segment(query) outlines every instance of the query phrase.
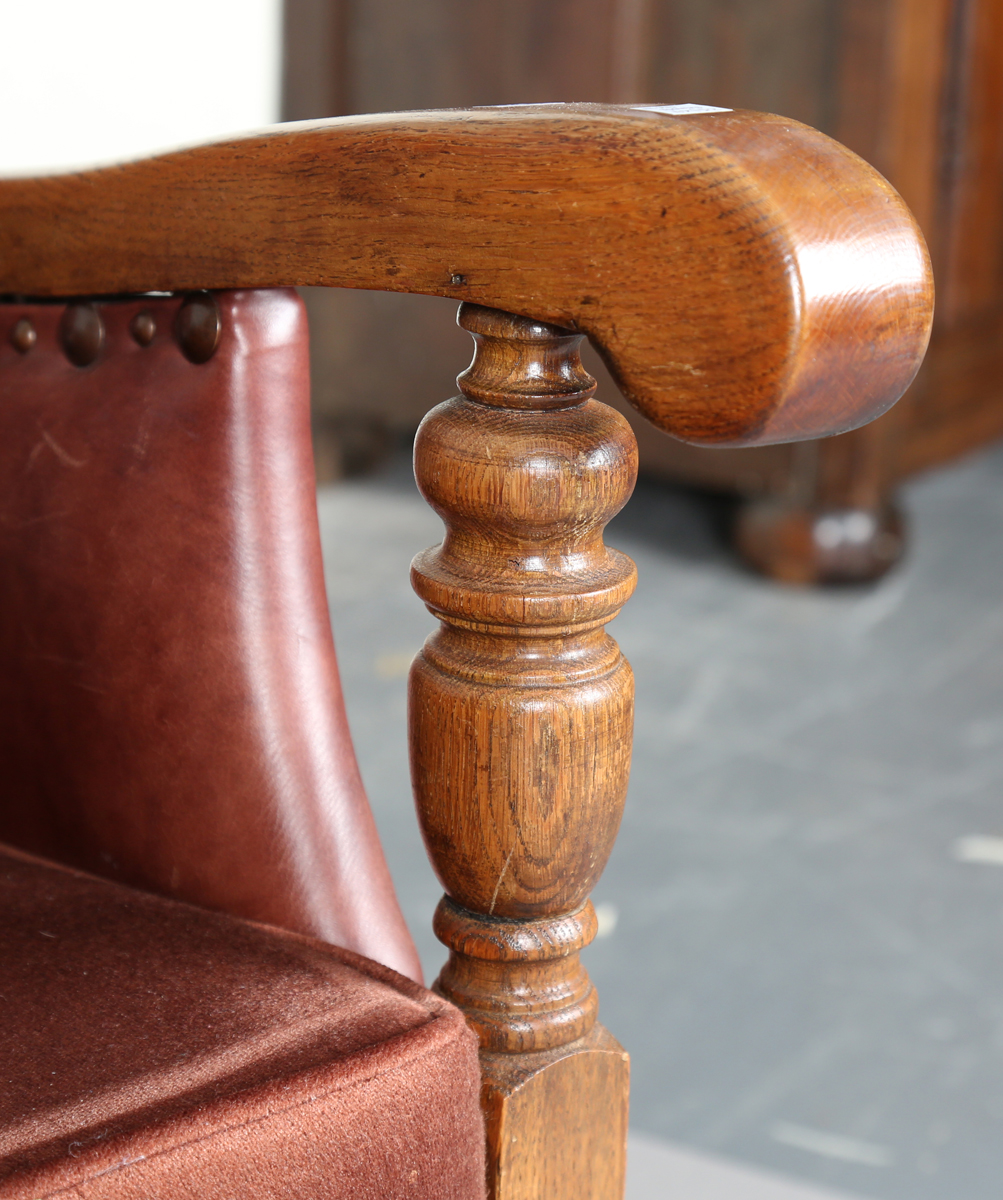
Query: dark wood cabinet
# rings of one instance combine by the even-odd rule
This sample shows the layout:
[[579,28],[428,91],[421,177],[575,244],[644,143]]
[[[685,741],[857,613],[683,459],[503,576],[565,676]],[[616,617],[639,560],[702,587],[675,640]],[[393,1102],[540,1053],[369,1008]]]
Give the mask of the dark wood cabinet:
[[[1003,0],[287,0],[285,114],[289,119],[368,111],[560,100],[675,103],[687,101],[778,112],[825,130],[877,166],[909,202],[930,244],[938,290],[937,322],[927,361],[903,402],[873,426],[826,441],[746,450],[700,449],[672,441],[628,411],[640,440],[643,469],[671,478],[742,495],[736,531],[739,548],[761,570],[792,582],[880,575],[900,554],[902,537],[893,494],[900,480],[1003,434]],[[413,426],[426,409],[454,390],[451,377],[464,336],[450,325],[448,300],[330,292],[307,297],[316,334],[315,387],[319,419],[374,413],[393,427]],[[385,352],[387,327],[394,328],[400,357]],[[605,378],[600,395],[614,399],[613,385]]]

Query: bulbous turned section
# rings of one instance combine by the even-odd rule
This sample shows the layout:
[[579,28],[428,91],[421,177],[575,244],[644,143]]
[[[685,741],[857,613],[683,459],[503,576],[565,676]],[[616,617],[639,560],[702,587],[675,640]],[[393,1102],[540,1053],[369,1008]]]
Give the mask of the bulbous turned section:
[[[586,900],[604,868],[618,832],[628,782],[633,718],[633,674],[617,646],[601,627],[575,636],[525,639],[485,635],[448,625],[431,636],[412,666],[409,687],[412,777],[421,829],[432,864],[447,893],[465,908],[493,916],[533,919],[576,909]],[[489,641],[500,643],[501,653],[491,656]]]
[[419,488],[446,524],[444,541],[414,559],[411,583],[442,624],[412,665],[409,686],[412,777],[419,819],[429,856],[450,898],[465,909],[497,918],[535,920],[580,910],[605,865],[619,826],[628,779],[633,716],[633,673],[604,627],[634,590],[634,563],[603,544],[603,527],[628,499],[636,477],[636,445],[628,424],[616,411],[591,399],[595,384],[580,365],[580,334],[466,304],[457,318],[476,338],[475,360],[459,380],[464,393],[428,413],[415,440],[415,472]]
[[497,1052],[532,1052],[551,1049],[583,1038],[595,1024],[598,1008],[597,994],[579,958],[580,951],[596,937],[596,917],[590,901],[573,913],[532,922],[492,918],[468,911],[444,897],[437,909],[434,921],[435,934],[451,949],[450,958],[433,987],[462,1010],[480,1038],[482,1049]]
[[416,557],[412,571],[412,586],[435,614],[450,620],[520,628],[579,626],[611,620],[633,590],[636,574],[632,561],[603,545],[602,528],[626,503],[636,480],[636,443],[627,422],[614,410],[591,399],[596,385],[580,362],[581,334],[465,303],[457,321],[475,337],[474,362],[457,380],[464,394],[432,410],[422,422],[415,441],[415,473],[420,491],[446,524],[444,543]]
[[626,503],[636,478],[636,448],[631,430],[620,413],[591,399],[563,410],[513,411],[458,397],[432,410],[420,425],[415,444],[415,475],[422,494],[447,525],[443,543],[417,556],[412,567],[412,586],[436,615],[489,625],[567,627],[610,620],[632,593],[637,575],[632,561],[603,544],[602,528]]

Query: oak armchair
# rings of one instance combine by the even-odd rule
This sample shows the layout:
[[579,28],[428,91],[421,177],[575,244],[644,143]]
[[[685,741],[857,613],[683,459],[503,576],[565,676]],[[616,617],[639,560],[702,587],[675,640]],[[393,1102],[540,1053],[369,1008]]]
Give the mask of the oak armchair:
[[[560,105],[374,116],[294,125],[104,170],[0,183],[0,546],[5,576],[0,654],[0,832],[6,1041],[0,1056],[13,1085],[0,1098],[0,1196],[481,1196],[504,1197],[615,1197],[622,1192],[628,1072],[625,1052],[596,1021],[597,997],[578,956],[596,930],[589,894],[613,846],[628,781],[633,696],[631,670],[604,629],[633,590],[634,564],[602,543],[602,528],[630,497],[637,455],[627,422],[598,401],[577,352],[587,334],[632,402],[665,431],[697,443],[736,445],[831,434],[869,420],[893,403],[917,370],[930,329],[931,291],[925,247],[902,201],[868,166],[819,133],[780,118],[740,112]],[[326,611],[311,478],[305,320],[293,284],[380,288],[454,296],[476,349],[456,396],[427,415],[414,446],[418,485],[445,522],[444,542],[414,559],[413,586],[440,624],[412,666],[409,688],[412,775],[419,822],[445,893],[434,922],[451,956],[429,994],[393,894],[351,749]]]

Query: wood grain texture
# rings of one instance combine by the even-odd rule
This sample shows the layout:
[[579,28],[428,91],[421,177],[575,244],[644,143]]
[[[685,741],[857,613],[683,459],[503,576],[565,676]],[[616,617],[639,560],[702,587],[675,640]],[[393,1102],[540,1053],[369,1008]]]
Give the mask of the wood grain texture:
[[[872,452],[834,442],[805,458],[791,446],[758,446],[745,450],[689,449],[636,420],[642,470],[751,496],[801,494],[816,473],[882,460],[885,500],[897,480],[1003,434],[1003,391],[998,316],[1003,298],[1002,108],[994,92],[1003,76],[1000,0],[619,0],[608,15],[589,8],[589,46],[557,36],[542,21],[529,32],[517,16],[523,0],[470,0],[467,11],[493,11],[492,21],[449,23],[449,36],[431,47],[458,0],[413,0],[406,34],[392,30],[388,15],[398,0],[353,0],[352,19],[367,53],[349,57],[358,87],[371,108],[387,107],[391,85],[395,104],[408,108],[561,98],[650,102],[683,100],[779,112],[822,129],[874,165],[900,192],[929,240],[938,282],[938,324],[924,368],[902,403],[912,416],[894,419],[894,444],[889,448],[880,422],[861,436],[883,443]],[[404,392],[393,377],[376,379],[381,367],[361,341],[376,342],[381,327],[358,294],[319,292],[319,299],[332,310],[315,314],[328,342],[337,342],[347,322],[364,329],[358,352],[345,349],[336,365],[319,364],[317,378],[328,381],[321,403],[369,410],[379,396],[408,395],[391,419],[414,423],[443,393],[431,375],[449,376],[450,351],[445,338],[420,359],[423,378]],[[417,301],[413,310],[386,307],[398,338],[425,337],[436,308]],[[552,89],[523,68],[529,60],[557,66]],[[508,39],[528,38],[520,48],[511,42],[485,66],[502,26]],[[573,54],[587,65],[581,79],[567,68]],[[431,60],[435,70],[408,66],[409,57]],[[417,13],[428,18],[423,39],[416,39]],[[862,481],[847,476],[842,490],[857,493]],[[599,397],[617,402],[602,374]],[[371,308],[399,298],[375,295]],[[801,512],[802,529],[816,516]]]
[[482,1105],[486,1119],[489,1195],[495,1200],[616,1200],[624,1194],[630,1060],[617,1041],[599,1024],[581,1041],[547,1052],[526,1055],[482,1054]]
[[936,260],[942,165],[942,100],[949,72],[950,27],[955,0],[841,0],[837,29],[837,68],[832,105],[835,113],[828,131],[880,170],[900,191],[924,232]]
[[[833,36],[838,10],[846,0],[651,0],[650,42],[641,93],[646,103],[681,101],[755,109],[784,114],[832,134],[832,83],[837,64],[838,43]],[[864,0],[877,5],[882,0]]]
[[[1003,296],[1003,134],[1003,4],[998,0],[840,0],[830,14],[815,13],[810,49],[827,19],[833,32],[834,71],[818,73],[814,101],[821,126],[881,170],[908,202],[930,244],[938,290],[937,321],[926,362],[897,409],[869,426],[818,445],[808,454],[792,446],[705,454],[639,432],[642,466],[669,476],[736,490],[747,497],[736,527],[740,551],[759,568],[786,580],[870,578],[895,562],[902,547],[902,528],[891,498],[894,485],[913,472],[933,466],[1003,434],[1003,354],[1000,331]],[[734,103],[754,106],[770,102],[753,72],[731,86],[735,53],[720,41],[700,61]],[[804,118],[812,109],[792,106],[809,54],[780,63],[773,79],[779,109]],[[790,7],[777,1],[758,6],[759,20],[782,40]],[[733,24],[732,4],[714,1],[701,17],[708,27]],[[756,42],[747,29],[737,40],[739,63],[751,60]],[[834,522],[872,534],[854,542],[834,537]],[[679,60],[667,88],[685,78],[686,65]]]
[[347,48],[348,5],[345,0],[283,0],[283,61],[281,111],[283,120],[289,121],[341,115],[349,111],[351,81]]
[[[902,527],[891,496],[896,483],[914,472],[941,463],[1003,434],[1003,353],[1000,331],[1003,308],[1003,3],[999,0],[845,0],[843,11],[839,118],[832,132],[878,167],[903,194],[929,239],[938,289],[937,322],[925,364],[900,406],[872,425],[819,445],[810,461],[793,454],[777,497],[766,502],[755,499],[745,505],[736,528],[739,548],[756,565],[777,577],[806,581],[873,578],[897,560],[903,547]],[[854,542],[844,538],[825,548],[818,538],[834,539],[834,522],[872,532]],[[733,466],[742,469],[741,451]]]
[[[436,910],[434,932],[451,950],[449,962],[437,981],[436,989],[462,1008],[480,1037],[482,1048],[494,1052],[526,1054],[550,1049],[581,1039],[594,1025],[598,1010],[598,996],[580,960],[580,951],[594,939],[598,923],[590,901],[572,912],[540,920],[510,920],[465,910],[445,896]],[[589,843],[591,830],[587,821],[582,821],[574,836],[583,844]]]
[[622,0],[405,0],[327,0],[345,9],[345,55],[341,69],[351,83],[343,112],[361,113],[422,108],[466,108],[477,105],[556,101],[596,102],[634,98],[612,96],[611,59],[606,47],[612,39],[622,43],[617,20]]
[[411,569],[414,588],[441,624],[412,665],[409,682],[409,741],[415,802],[429,856],[447,892],[436,912],[435,933],[451,950],[435,989],[459,1006],[480,1038],[491,1194],[495,1199],[613,1200],[622,1193],[628,1068],[625,1053],[596,1024],[599,999],[578,956],[597,931],[589,894],[605,865],[622,815],[629,768],[633,713],[633,674],[605,627],[633,591],[636,570],[628,558],[604,547],[602,529],[628,499],[636,477],[636,447],[624,417],[591,399],[596,385],[579,360],[580,333],[465,303],[458,322],[475,337],[475,359],[458,380],[463,394],[428,413],[415,440],[415,472],[420,490],[445,522],[444,542],[417,556]]
[[413,664],[410,683],[412,773],[425,843],[450,898],[466,909],[504,918],[536,919],[574,911],[584,903],[605,864],[619,824],[629,768],[633,689],[631,670],[604,628],[632,593],[637,573],[631,560],[603,545],[602,529],[628,499],[636,476],[636,448],[627,423],[617,412],[589,398],[595,386],[578,361],[579,334],[465,305],[460,318],[479,343],[473,365],[459,380],[464,394],[427,414],[415,441],[415,472],[420,491],[445,521],[444,542],[416,557],[411,571],[414,588],[442,623]]
[[872,169],[828,138],[791,120],[745,112],[676,116],[597,104],[354,117],[271,129],[252,137],[192,149],[125,166],[61,177],[0,181],[0,292],[45,296],[299,284],[374,288],[452,296],[579,330],[600,349],[626,397],[657,424],[684,440],[732,445],[805,438],[852,428],[889,407],[915,374],[928,339],[932,301],[927,253],[915,224],[897,195]]
[[939,218],[937,268],[941,299],[937,325],[949,330],[1003,308],[1003,0],[955,0],[950,72],[941,118],[940,183],[942,190]]

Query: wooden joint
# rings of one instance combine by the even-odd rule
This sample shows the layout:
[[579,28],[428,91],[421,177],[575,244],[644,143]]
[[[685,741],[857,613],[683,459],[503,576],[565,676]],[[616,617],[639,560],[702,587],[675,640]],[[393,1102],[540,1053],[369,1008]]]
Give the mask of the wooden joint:
[[472,334],[476,348],[475,357],[470,367],[456,378],[464,396],[481,403],[500,407],[543,410],[577,405],[593,397],[598,386],[581,363],[579,350],[584,334],[474,304],[463,304],[458,314],[458,324]]

